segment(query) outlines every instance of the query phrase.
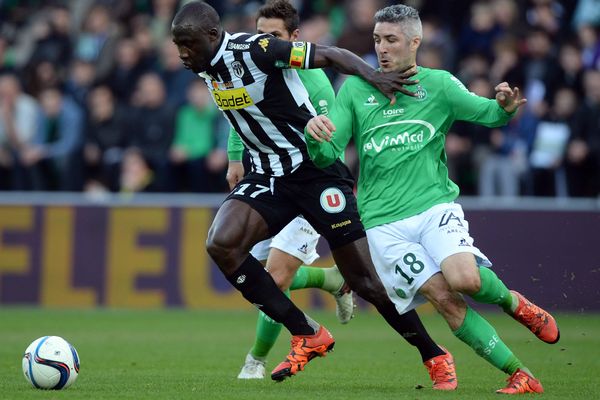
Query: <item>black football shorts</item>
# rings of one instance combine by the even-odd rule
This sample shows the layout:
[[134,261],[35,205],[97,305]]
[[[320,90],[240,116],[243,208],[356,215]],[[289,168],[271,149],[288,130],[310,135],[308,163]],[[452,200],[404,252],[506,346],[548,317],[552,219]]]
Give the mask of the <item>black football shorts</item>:
[[272,177],[260,174],[251,173],[238,183],[225,200],[236,199],[244,202],[260,213],[267,223],[273,237],[294,218],[301,214],[327,241],[332,249],[345,245],[365,236],[364,228],[360,220],[353,191],[354,179],[345,164],[338,160],[331,166],[324,169],[318,168],[310,161],[304,163],[290,175],[282,177]]

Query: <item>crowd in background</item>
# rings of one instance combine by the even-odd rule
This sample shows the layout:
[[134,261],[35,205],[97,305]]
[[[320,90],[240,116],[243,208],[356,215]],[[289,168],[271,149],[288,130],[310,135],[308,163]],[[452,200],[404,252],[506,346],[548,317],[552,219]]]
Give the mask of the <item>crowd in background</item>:
[[[229,126],[216,109],[204,82],[183,67],[170,37],[170,25],[176,10],[186,1],[170,0],[1,0],[0,5],[0,190],[115,192],[226,192],[225,172],[228,164],[226,145]],[[408,0],[404,2],[420,10],[424,36],[418,55],[419,66],[451,70],[473,93],[492,98],[495,84],[505,81],[522,89],[529,102],[506,127],[493,129],[457,122],[448,134],[446,147],[450,173],[464,195],[595,197],[600,196],[600,0],[446,0]],[[301,39],[350,49],[376,67],[372,36],[374,11],[395,2],[380,0],[290,0],[301,13]],[[228,31],[255,31],[255,14],[262,1],[218,0],[206,1],[218,10]],[[346,159],[356,172],[356,154],[350,145]],[[345,78],[327,70],[336,89]]]

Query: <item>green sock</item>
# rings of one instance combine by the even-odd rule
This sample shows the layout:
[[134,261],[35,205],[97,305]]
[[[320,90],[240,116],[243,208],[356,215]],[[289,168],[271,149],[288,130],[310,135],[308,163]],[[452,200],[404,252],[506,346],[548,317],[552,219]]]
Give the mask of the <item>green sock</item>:
[[[261,311],[259,311],[256,329],[256,335],[254,344],[250,351],[250,354],[257,359],[265,359],[271,349],[274,345],[282,329],[282,324],[279,323],[273,320]],[[290,293],[287,289],[284,293],[290,298]]]
[[492,325],[487,322],[484,318],[468,306],[466,315],[462,325],[457,330],[453,332],[455,336],[473,349],[480,356],[497,368],[511,375],[519,368],[525,369],[521,362],[504,343],[499,337]]
[[329,292],[337,292],[342,287],[344,280],[336,266],[329,268],[321,268],[302,265],[296,273],[289,289],[292,290],[307,288],[319,288]]
[[491,269],[486,267],[479,267],[480,278],[481,282],[481,287],[479,291],[471,296],[471,297],[478,302],[488,304],[496,304],[502,307],[507,312],[514,311],[516,304],[513,305],[513,297],[509,290]]
[[293,290],[307,288],[322,288],[325,278],[324,270],[322,268],[312,267],[302,265],[298,270],[295,275],[290,287],[290,290]]

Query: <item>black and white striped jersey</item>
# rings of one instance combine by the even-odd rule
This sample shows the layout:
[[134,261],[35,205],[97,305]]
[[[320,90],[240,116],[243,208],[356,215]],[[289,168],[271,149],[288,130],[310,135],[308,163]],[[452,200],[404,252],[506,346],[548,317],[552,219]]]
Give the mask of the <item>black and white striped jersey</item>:
[[205,81],[218,108],[223,111],[232,126],[238,133],[249,151],[254,172],[274,176],[282,176],[290,174],[309,158],[304,137],[304,129],[309,119],[316,114],[306,90],[300,80],[295,68],[311,68],[314,57],[314,45],[307,42],[287,42],[266,34],[255,35],[244,33],[229,34],[225,32],[222,42],[208,70],[199,74]]

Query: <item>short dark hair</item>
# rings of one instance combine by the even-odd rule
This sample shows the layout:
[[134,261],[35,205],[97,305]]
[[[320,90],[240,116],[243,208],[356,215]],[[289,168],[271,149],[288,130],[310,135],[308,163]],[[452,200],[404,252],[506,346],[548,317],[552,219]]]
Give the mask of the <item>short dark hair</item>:
[[284,20],[284,25],[289,34],[292,34],[299,26],[299,16],[297,11],[288,0],[270,0],[258,10],[256,21],[260,18],[274,18]]
[[190,29],[194,30],[199,29],[207,30],[211,28],[220,28],[220,18],[215,9],[208,4],[202,1],[193,1],[184,5],[176,14],[172,23],[172,28],[185,29]]

